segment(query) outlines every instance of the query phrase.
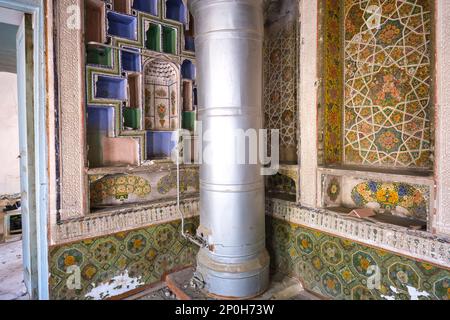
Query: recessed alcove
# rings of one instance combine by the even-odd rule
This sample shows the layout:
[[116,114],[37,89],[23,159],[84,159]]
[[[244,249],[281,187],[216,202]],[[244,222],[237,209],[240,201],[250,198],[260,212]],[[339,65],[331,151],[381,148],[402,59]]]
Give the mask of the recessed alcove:
[[105,40],[105,13],[106,11],[104,2],[100,0],[87,0],[85,3],[86,20],[87,24],[86,28],[85,35],[86,42],[94,42],[103,43]]
[[195,36],[194,23],[194,19],[190,13],[189,16],[189,23],[186,25],[184,25],[184,50],[188,51],[195,52],[195,41],[194,34]]
[[123,117],[123,124],[125,128],[128,128],[133,130],[137,130],[140,128],[141,120],[141,109],[132,107],[123,107],[122,111]]
[[178,128],[179,122],[179,99],[180,81],[179,70],[170,62],[162,60],[154,60],[146,63],[144,67],[144,98],[145,120],[145,129],[161,131],[166,130],[174,130]]
[[96,65],[104,67],[111,67],[112,65],[112,52],[111,48],[106,47],[102,47],[94,45],[88,45],[86,50],[87,60],[87,64]]
[[97,75],[95,83],[95,98],[100,99],[125,100],[126,100],[127,96],[127,79],[119,77],[108,76],[104,75]]
[[177,133],[173,131],[147,131],[147,160],[159,160],[168,159],[171,157],[171,153],[173,149],[176,145],[176,140],[173,140],[174,135]]
[[133,3],[133,9],[150,14],[156,16],[158,15],[158,0],[134,0]]
[[[122,70],[128,72],[137,72],[137,73],[141,72],[141,58],[140,54],[139,49],[134,49],[126,47],[124,47],[124,51],[121,52]],[[135,51],[137,53],[129,52],[131,51]]]
[[425,223],[430,222],[433,205],[433,151],[434,147],[432,103],[433,91],[433,53],[432,30],[433,4],[427,0],[421,0],[414,2],[392,1],[384,3],[358,5],[354,2],[321,2],[320,29],[322,33],[319,45],[321,56],[319,67],[321,74],[319,101],[319,179],[322,183],[319,196],[319,206],[343,208],[345,212],[353,208],[370,207],[380,214],[388,213],[384,222],[398,225],[407,224],[412,219]]
[[182,23],[186,23],[186,8],[182,0],[166,0],[166,18],[168,19],[175,20]]
[[[401,1],[394,1],[390,4],[358,6],[354,3],[328,2],[322,8],[322,28],[323,32],[321,68],[322,72],[322,87],[320,101],[322,135],[319,136],[321,142],[320,151],[323,166],[342,167],[358,167],[362,170],[395,170],[414,175],[430,174],[433,169],[433,118],[431,105],[433,94],[433,45],[431,35],[432,4],[427,0],[421,0],[416,3],[405,3]],[[336,26],[341,26],[340,31],[336,32]]]
[[108,29],[108,33],[109,35],[127,39],[132,40],[137,40],[137,19],[136,17],[118,13],[110,11],[107,15]]
[[114,131],[115,111],[113,107],[103,106],[87,106],[86,129],[86,138],[88,149],[88,155],[87,155],[89,167],[94,168],[102,166],[103,162],[102,152],[103,148],[103,137],[110,137],[114,136]]
[[162,50],[164,53],[175,54],[177,53],[177,30],[174,28],[167,26],[162,25]]
[[195,80],[196,78],[196,68],[194,64],[193,64],[191,60],[185,59],[182,64],[181,69],[182,78],[184,79]]
[[145,44],[146,48],[150,50],[156,51],[160,51],[161,49],[161,29],[160,25],[152,23],[148,23],[147,30],[145,36],[146,37]]
[[140,108],[141,106],[140,98],[141,94],[141,75],[139,74],[128,74],[128,80],[127,82],[128,86],[127,95],[128,100],[127,101],[127,105],[132,108]]

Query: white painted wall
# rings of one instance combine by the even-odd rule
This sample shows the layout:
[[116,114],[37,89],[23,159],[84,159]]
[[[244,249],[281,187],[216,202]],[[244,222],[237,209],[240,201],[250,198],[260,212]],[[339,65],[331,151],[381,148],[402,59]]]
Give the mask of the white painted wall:
[[18,111],[17,92],[17,78],[16,74],[0,72],[0,195],[20,193],[20,186],[19,151]]

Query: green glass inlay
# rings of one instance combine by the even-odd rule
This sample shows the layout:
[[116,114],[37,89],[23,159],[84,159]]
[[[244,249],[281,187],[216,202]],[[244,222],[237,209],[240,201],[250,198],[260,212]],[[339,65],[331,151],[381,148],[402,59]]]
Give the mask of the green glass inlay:
[[182,117],[182,128],[190,131],[194,131],[195,129],[196,112],[194,111],[184,111]]
[[146,40],[146,48],[155,51],[160,51],[160,29],[159,25],[154,24],[150,24],[146,34],[147,39]]
[[163,52],[171,54],[176,54],[176,29],[164,26],[162,26],[163,42]]
[[139,130],[141,117],[140,113],[140,109],[134,108],[129,108],[127,107],[123,109],[123,111],[124,123],[125,127],[131,128],[137,130],[138,128]]
[[111,49],[112,48],[107,48],[89,47],[88,45],[87,50],[87,63],[90,64],[100,65],[109,67],[112,66]]

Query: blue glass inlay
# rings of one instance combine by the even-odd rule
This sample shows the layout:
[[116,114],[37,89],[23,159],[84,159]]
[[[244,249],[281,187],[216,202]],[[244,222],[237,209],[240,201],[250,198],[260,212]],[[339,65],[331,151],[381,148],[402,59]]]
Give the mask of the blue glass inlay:
[[114,36],[133,40],[137,40],[137,18],[133,16],[126,15],[115,12],[110,11],[107,15],[108,19],[108,34]]
[[98,75],[96,85],[95,98],[104,99],[122,100],[126,100],[127,94],[127,80],[123,78],[115,77],[108,76]]
[[[125,51],[122,51],[121,58],[122,56],[122,67],[123,71],[136,72],[141,72],[141,62],[140,55]],[[140,51],[137,49],[127,48],[123,48],[125,49],[138,52]]]
[[133,5],[133,9],[144,12],[154,15],[158,15],[158,10],[157,6],[158,0],[134,0]]
[[186,23],[186,9],[182,0],[167,0],[166,3],[166,18],[178,21],[182,23]]
[[[150,159],[170,158],[172,150],[176,147],[176,135],[177,135],[176,131],[147,131],[147,159],[152,160]],[[172,135],[174,135],[175,140],[172,140]]]
[[194,64],[189,60],[184,60],[184,61],[181,67],[182,78],[185,79],[195,80],[196,76],[196,69]]

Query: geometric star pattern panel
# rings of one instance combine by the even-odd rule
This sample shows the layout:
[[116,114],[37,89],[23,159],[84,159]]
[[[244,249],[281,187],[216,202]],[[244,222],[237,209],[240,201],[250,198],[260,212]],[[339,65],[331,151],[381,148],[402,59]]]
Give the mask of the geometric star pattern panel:
[[267,244],[271,259],[272,271],[289,275],[301,279],[305,288],[327,298],[345,300],[450,300],[450,272],[448,268],[428,263],[342,238],[334,236],[275,218],[268,218],[266,225],[268,238]]
[[345,6],[345,68],[344,72],[345,162],[349,164],[426,168],[432,168],[431,115],[430,110],[431,96],[431,0],[347,0]]
[[[270,129],[276,129],[280,130],[280,139],[281,161],[287,158],[292,161],[296,161],[297,145],[297,48],[297,24],[294,22],[290,22],[277,33],[265,39],[264,46],[264,96],[265,128]],[[288,155],[284,155],[286,151]]]

